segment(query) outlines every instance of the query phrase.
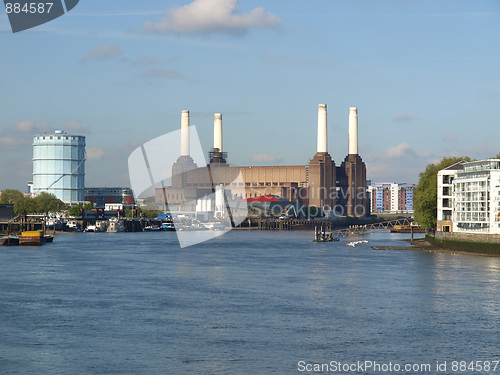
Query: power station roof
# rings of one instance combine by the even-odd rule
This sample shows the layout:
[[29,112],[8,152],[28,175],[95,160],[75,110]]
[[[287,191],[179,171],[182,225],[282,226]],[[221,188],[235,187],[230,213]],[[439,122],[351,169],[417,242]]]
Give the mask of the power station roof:
[[262,196],[256,197],[238,200],[239,201],[255,202],[272,203],[281,203],[285,204],[290,202],[278,196],[274,195],[264,195]]

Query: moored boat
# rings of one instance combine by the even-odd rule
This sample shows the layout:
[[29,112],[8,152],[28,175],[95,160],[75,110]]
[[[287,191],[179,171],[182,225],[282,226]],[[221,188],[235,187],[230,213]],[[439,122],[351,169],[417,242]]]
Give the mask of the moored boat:
[[143,231],[159,231],[160,229],[160,227],[156,225],[151,225],[149,226],[145,226],[143,229]]
[[348,243],[345,244],[350,247],[354,247],[359,244],[365,243],[369,243],[368,242],[367,240],[360,240],[356,241],[352,241]]
[[394,227],[390,229],[391,234],[392,233],[412,233],[410,232],[417,233],[425,233],[425,229],[419,227],[414,225],[395,225]]
[[89,224],[84,231],[86,232],[90,232],[92,233],[97,232],[96,227],[95,225],[91,225]]
[[165,231],[175,231],[175,227],[173,223],[169,222],[162,223],[160,230]]
[[109,221],[109,225],[106,232],[111,233],[124,232],[124,225],[123,220],[116,218],[111,218]]
[[27,232],[22,232],[20,237],[19,238],[19,245],[24,246],[38,246],[43,245],[46,241],[45,236],[39,231],[25,231]]

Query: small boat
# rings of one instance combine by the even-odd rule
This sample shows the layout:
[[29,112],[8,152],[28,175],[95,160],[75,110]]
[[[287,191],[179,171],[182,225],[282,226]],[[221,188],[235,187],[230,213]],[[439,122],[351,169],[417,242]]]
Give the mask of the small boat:
[[175,231],[175,227],[173,223],[169,222],[166,222],[161,225],[160,230],[165,231]]
[[143,229],[143,231],[160,231],[160,227],[156,225],[151,225],[149,226],[145,226]]
[[107,229],[107,232],[110,233],[125,232],[123,220],[116,218],[111,218],[109,221],[109,225]]
[[94,225],[88,225],[84,231],[87,232],[97,232],[96,226]]
[[0,238],[0,246],[2,246],[7,242],[8,238],[7,236],[3,236],[1,237]]
[[39,231],[25,231],[27,232],[22,232],[20,237],[19,238],[19,245],[24,246],[39,246],[43,245],[46,241],[45,236]]
[[210,222],[208,223],[204,223],[204,225],[207,229],[214,230],[225,230],[226,228],[222,223],[218,222]]
[[390,229],[391,234],[392,233],[412,233],[410,232],[417,233],[425,233],[425,229],[419,227],[415,225],[395,225],[394,227]]
[[348,246],[353,247],[354,247],[358,244],[364,243],[368,243],[368,241],[366,240],[359,240],[357,241],[353,241],[345,244]]
[[44,235],[45,241],[47,243],[52,243],[54,238],[54,236],[52,235]]

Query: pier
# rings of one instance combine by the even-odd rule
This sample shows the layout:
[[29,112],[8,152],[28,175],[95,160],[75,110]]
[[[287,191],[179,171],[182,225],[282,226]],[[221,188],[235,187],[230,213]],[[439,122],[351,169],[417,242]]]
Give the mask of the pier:
[[383,222],[359,225],[353,225],[346,228],[334,230],[328,230],[328,227],[322,225],[315,227],[315,237],[314,241],[319,242],[324,242],[323,238],[330,238],[330,240],[356,235],[362,235],[370,232],[400,227],[409,226],[412,239],[413,240],[414,227],[416,232],[421,229],[413,225],[413,218],[402,218]]

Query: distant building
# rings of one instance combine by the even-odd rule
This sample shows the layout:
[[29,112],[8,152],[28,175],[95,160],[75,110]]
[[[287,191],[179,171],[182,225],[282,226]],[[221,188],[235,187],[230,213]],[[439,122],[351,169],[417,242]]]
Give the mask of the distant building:
[[415,186],[417,185],[404,183],[384,182],[374,183],[372,182],[368,187],[369,196],[371,197],[371,213],[413,213],[413,199]]
[[[218,113],[214,115],[214,147],[209,153],[210,164],[206,165],[196,165],[190,154],[189,123],[189,111],[181,111],[181,139],[180,156],[172,166],[172,185],[155,189],[155,199],[157,206],[166,209],[167,204],[171,211],[196,211],[198,204],[198,209],[206,209],[206,203],[196,203],[205,196],[213,194],[216,186],[223,185],[228,196],[235,201],[269,195],[275,195],[292,202],[302,205],[320,207],[331,216],[342,216],[365,217],[370,216],[369,203],[366,186],[366,166],[358,152],[358,113],[355,107],[349,108],[349,143],[348,154],[340,166],[336,166],[334,161],[328,151],[327,138],[327,104],[319,104],[318,109],[317,146],[315,155],[307,164],[286,166],[231,166],[226,162],[227,153],[222,150],[222,115]],[[312,134],[308,129],[304,129],[304,137]],[[142,158],[143,151],[137,157]]]
[[37,195],[42,192],[54,194],[58,199],[70,205],[77,204],[84,201],[85,171],[85,136],[65,134],[62,130],[56,130],[54,134],[35,135],[33,141],[33,195]]
[[123,187],[97,187],[95,188],[85,188],[85,200],[93,204],[95,208],[104,208],[108,205],[113,205],[116,207],[120,206],[120,209],[131,209],[134,207],[135,203],[133,192],[131,188]]
[[33,191],[33,181],[29,181],[27,185],[27,191],[24,195],[27,197],[34,198],[35,196],[34,192]]
[[469,162],[462,161],[438,172],[437,183],[437,231],[470,234],[500,234],[500,159],[488,159],[479,161]]

